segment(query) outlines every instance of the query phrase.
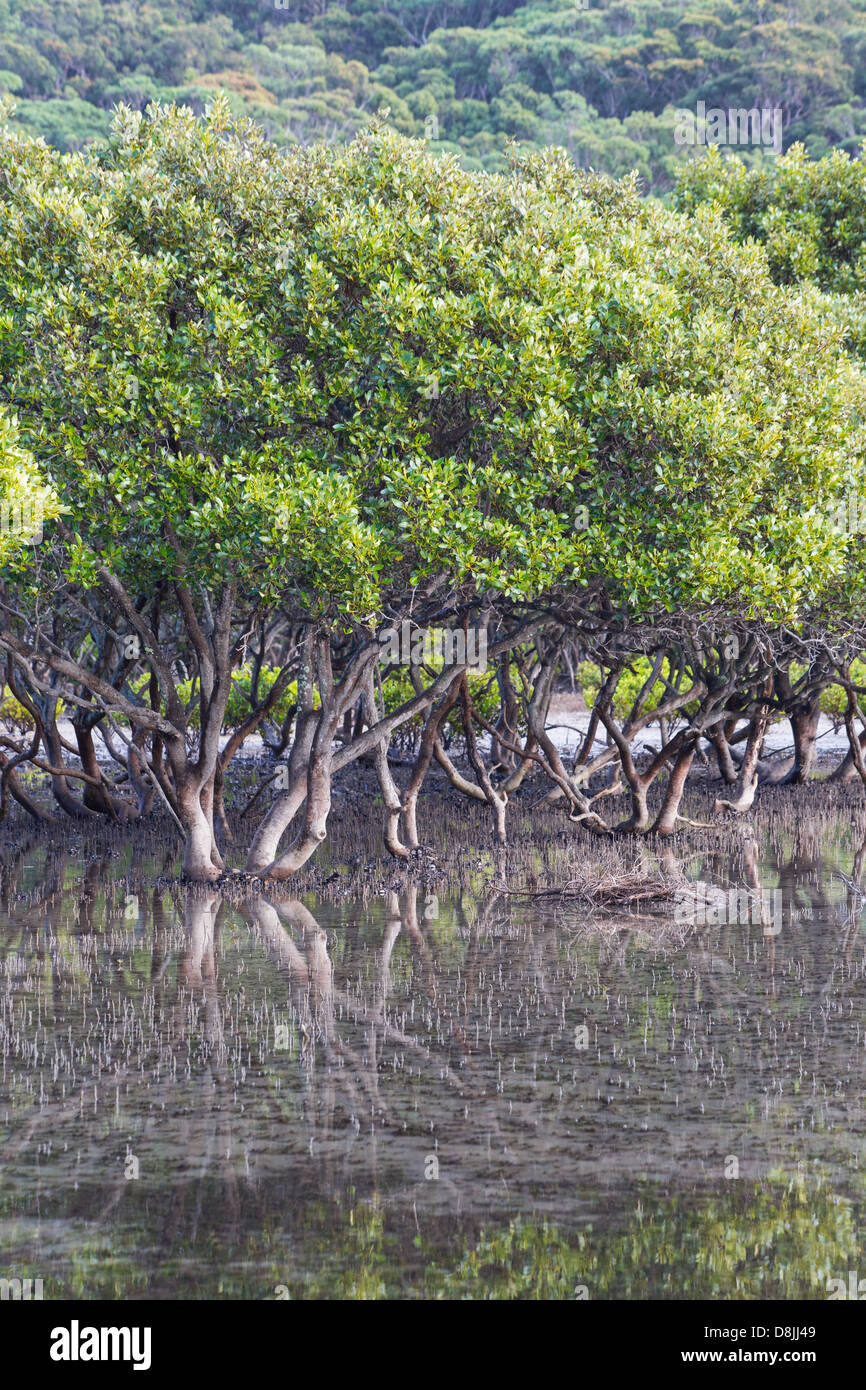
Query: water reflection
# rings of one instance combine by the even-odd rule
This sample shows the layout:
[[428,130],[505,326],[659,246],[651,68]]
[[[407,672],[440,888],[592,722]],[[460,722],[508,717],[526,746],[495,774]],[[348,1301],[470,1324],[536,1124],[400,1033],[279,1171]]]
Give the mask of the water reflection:
[[746,840],[733,856],[707,852],[680,864],[665,850],[663,870],[726,891],[731,884],[779,894],[780,930],[757,918],[682,925],[671,914],[589,917],[573,902],[515,897],[502,887],[437,895],[413,885],[367,902],[302,901],[270,895],[241,901],[156,881],[161,866],[112,855],[84,864],[33,848],[6,857],[0,882],[0,1192],[3,1263],[18,1277],[44,1278],[47,1296],[102,1297],[447,1296],[658,1297],[826,1297],[827,1279],[858,1267],[866,1068],[862,910],[864,848],[838,827],[789,844]]

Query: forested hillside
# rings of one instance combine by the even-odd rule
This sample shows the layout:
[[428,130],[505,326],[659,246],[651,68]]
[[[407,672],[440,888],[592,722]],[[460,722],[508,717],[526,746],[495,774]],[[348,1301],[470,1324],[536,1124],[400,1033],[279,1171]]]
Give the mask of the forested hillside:
[[355,0],[96,0],[66,0],[61,4],[0,0],[0,91],[15,95],[18,126],[69,150],[106,135],[111,107],[122,101],[139,108],[154,99],[186,102],[200,112],[215,88],[226,89],[237,113],[253,116],[278,143],[348,140],[383,105],[395,127],[461,153],[469,167],[502,168],[510,139],[530,149],[553,143],[565,147],[579,164],[620,175],[635,168],[656,191],[669,187],[681,152],[673,140],[674,108],[697,103],[783,109],[785,147],[798,140],[817,158],[836,145],[855,152],[866,132],[866,0],[790,0],[786,3],[722,0],[539,0],[523,5],[506,0]]

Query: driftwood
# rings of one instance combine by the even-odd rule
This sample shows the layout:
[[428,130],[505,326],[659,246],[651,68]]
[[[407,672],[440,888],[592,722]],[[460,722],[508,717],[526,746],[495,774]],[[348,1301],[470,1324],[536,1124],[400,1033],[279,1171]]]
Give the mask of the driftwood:
[[632,903],[654,901],[661,903],[672,901],[682,886],[681,881],[660,873],[650,875],[638,873],[626,874],[605,874],[594,880],[579,882],[573,880],[559,887],[544,889],[515,889],[503,890],[510,895],[534,900],[547,898],[583,902],[590,906],[607,907],[625,907]]

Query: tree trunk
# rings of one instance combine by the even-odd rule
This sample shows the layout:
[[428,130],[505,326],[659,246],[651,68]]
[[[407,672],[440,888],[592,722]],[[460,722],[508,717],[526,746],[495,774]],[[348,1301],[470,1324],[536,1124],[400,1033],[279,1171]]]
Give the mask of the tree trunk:
[[[47,761],[51,767],[60,768],[64,766],[63,757],[63,746],[56,722],[57,699],[47,699],[41,701],[42,735]],[[76,819],[95,819],[98,813],[80,802],[70,791],[66,777],[59,773],[51,775],[51,788],[55,801],[67,814]]]
[[467,753],[474,772],[493,814],[497,842],[503,846],[507,843],[506,826],[506,809],[509,797],[494,787],[478,749],[473,720],[473,708],[468,686],[468,676],[464,675],[461,682],[460,691],[463,708],[463,721],[466,738]]
[[425,722],[415,763],[403,796],[402,804],[404,833],[408,846],[414,849],[420,846],[417,825],[417,803],[419,794],[431,762],[442,724],[456,702],[459,692],[459,682],[455,679],[454,683],[432,707]]
[[784,783],[800,785],[806,781],[814,765],[816,755],[817,731],[820,715],[820,698],[815,696],[812,700],[796,707],[789,716],[794,742],[795,753],[793,767],[784,779]]
[[333,736],[323,712],[320,728],[324,726],[325,736],[316,740],[318,747],[314,749],[308,770],[304,827],[294,845],[265,869],[261,876],[278,881],[283,881],[289,878],[302,867],[323,843],[327,834],[327,820],[331,805],[331,774],[332,750],[325,746],[325,739]]
[[[849,731],[849,751],[827,780],[834,782],[846,782],[858,779],[858,767],[852,750],[854,746],[851,742],[851,735]],[[854,740],[859,749],[861,757],[866,749],[866,729],[858,735],[854,734]]]
[[733,786],[737,781],[738,773],[733,758],[724,727],[718,725],[710,734],[710,742],[715,752],[720,774],[726,783]]
[[863,749],[862,735],[858,738],[856,731],[855,716],[860,714],[859,706],[854,691],[849,687],[847,693],[847,706],[845,716],[846,731],[848,736],[850,750],[849,754],[856,773],[866,784],[866,761]]
[[327,833],[327,820],[331,805],[331,780],[336,730],[346,708],[354,704],[373,664],[378,658],[378,645],[365,646],[348,666],[338,686],[334,689],[329,639],[320,636],[316,644],[316,661],[317,681],[321,705],[308,765],[304,825],[295,842],[285,853],[261,870],[262,877],[283,881],[299,870],[323,843]]
[[214,882],[221,876],[221,870],[212,855],[215,847],[211,821],[203,808],[200,787],[195,777],[187,775],[183,784],[178,787],[178,809],[185,836],[183,867],[184,876],[192,882],[203,883]]
[[304,800],[307,792],[307,772],[319,715],[315,707],[313,662],[314,658],[314,633],[309,629],[304,636],[298,674],[298,702],[294,735],[287,765],[287,787],[274,801],[259,826],[252,840],[245,865],[246,872],[256,874],[260,873],[276,860],[281,839]]
[[658,835],[667,836],[674,834],[680,804],[688,775],[694,758],[696,744],[694,740],[689,740],[680,751],[673,766],[661,809],[653,827],[653,832]]
[[758,763],[767,725],[767,713],[765,708],[761,708],[750,720],[746,747],[733,793],[729,800],[715,799],[713,810],[715,814],[726,810],[733,814],[740,814],[751,808],[755,799],[758,783]]
[[[400,839],[401,797],[390,769],[388,758],[389,735],[384,735],[374,749],[374,763],[385,809],[385,820],[383,835],[384,844],[389,853],[398,858],[408,858],[410,852]],[[365,685],[363,703],[369,726],[373,727],[380,722],[381,715],[376,702],[373,673],[371,669]],[[351,709],[346,712],[351,716]]]

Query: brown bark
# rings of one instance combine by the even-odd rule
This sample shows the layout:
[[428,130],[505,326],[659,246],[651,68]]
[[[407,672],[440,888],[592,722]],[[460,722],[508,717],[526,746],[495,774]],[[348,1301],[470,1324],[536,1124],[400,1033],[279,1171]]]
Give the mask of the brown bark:
[[674,763],[662,805],[653,827],[653,833],[662,836],[668,836],[674,834],[680,804],[689,772],[695,755],[696,737],[692,737],[681,748]]
[[710,733],[710,742],[715,752],[720,774],[726,783],[733,786],[737,782],[738,772],[726,734],[726,726],[719,726]]
[[494,787],[479,751],[473,723],[473,708],[468,683],[468,677],[464,674],[460,687],[460,694],[463,712],[463,723],[466,740],[467,754],[475,775],[493,814],[497,842],[503,846],[507,843],[506,820],[507,795]]
[[459,681],[455,680],[446,692],[431,708],[423,728],[419,748],[413,769],[403,795],[402,804],[404,833],[409,848],[418,848],[420,843],[417,826],[417,804],[420,791],[432,760],[442,725],[456,702],[459,694]]

